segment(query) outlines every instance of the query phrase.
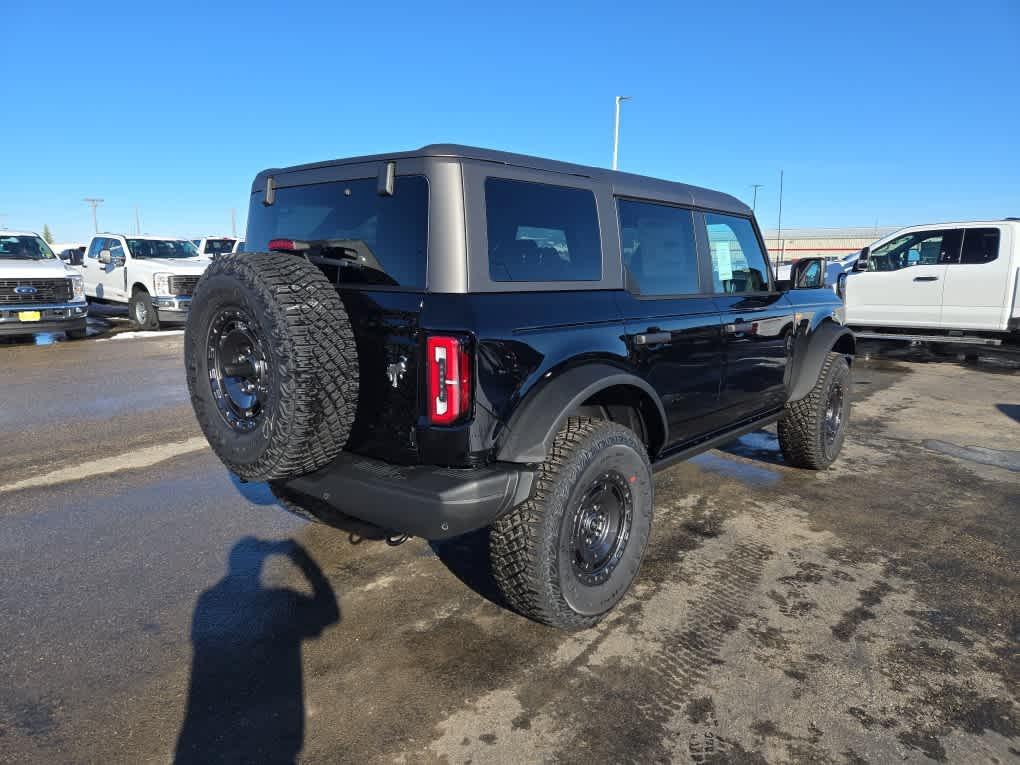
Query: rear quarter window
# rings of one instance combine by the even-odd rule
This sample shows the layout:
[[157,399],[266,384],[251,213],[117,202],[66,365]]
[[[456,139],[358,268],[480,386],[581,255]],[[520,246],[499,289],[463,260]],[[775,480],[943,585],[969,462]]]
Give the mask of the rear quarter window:
[[589,190],[498,178],[488,178],[485,183],[486,228],[490,279],[495,282],[600,281],[602,274],[602,255],[600,234],[594,194]]

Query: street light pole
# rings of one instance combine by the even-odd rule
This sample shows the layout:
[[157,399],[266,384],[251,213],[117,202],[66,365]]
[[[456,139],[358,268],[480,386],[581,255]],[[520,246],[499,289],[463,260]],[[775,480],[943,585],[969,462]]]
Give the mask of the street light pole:
[[785,258],[785,242],[782,238],[782,212],[783,190],[783,182],[784,172],[781,168],[780,175],[779,204],[778,217],[778,229],[777,233],[780,241],[780,257],[779,262],[782,263]]
[[134,209],[136,222],[136,235],[141,235],[140,218],[139,211],[139,207],[136,205]]
[[752,213],[756,213],[756,200],[758,189],[763,187],[763,184],[752,184],[753,194],[752,209]]
[[231,235],[236,238],[236,209],[232,207],[230,211],[231,215]]
[[98,234],[97,211],[98,205],[104,202],[104,199],[98,198],[84,198],[83,201],[90,205],[92,209],[92,213],[94,228],[94,233]]
[[615,96],[615,103],[614,139],[613,144],[612,170],[616,170],[618,166],[618,154],[619,138],[620,122],[621,102],[627,100],[631,100],[631,96]]

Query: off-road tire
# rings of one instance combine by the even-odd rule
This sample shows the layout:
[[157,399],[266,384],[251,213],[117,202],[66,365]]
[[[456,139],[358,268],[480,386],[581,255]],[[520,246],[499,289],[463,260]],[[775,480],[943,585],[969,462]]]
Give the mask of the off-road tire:
[[151,297],[148,292],[142,289],[134,289],[129,304],[129,316],[137,329],[151,331],[159,329],[160,325],[157,312],[151,301]]
[[[345,446],[353,425],[358,400],[359,370],[355,339],[349,317],[336,289],[316,266],[297,256],[266,253],[225,254],[212,262],[196,287],[185,335],[185,358],[188,387],[196,417],[214,452],[233,473],[250,482],[283,479],[312,472],[331,462]],[[251,321],[267,357],[267,393],[257,427],[249,432],[238,432],[221,416],[209,380],[209,328],[219,313],[236,309],[242,310]]]
[[[795,467],[818,470],[827,468],[838,456],[844,440],[849,419],[852,378],[850,367],[844,355],[836,352],[828,352],[814,387],[806,397],[787,404],[784,413],[778,423],[778,439],[785,462]],[[826,435],[826,413],[830,390],[836,385],[843,385],[842,413],[841,424],[835,439],[830,441]]]
[[[592,627],[623,598],[638,573],[651,530],[653,507],[653,481],[645,445],[633,431],[619,424],[603,420],[572,416],[559,432],[545,461],[539,466],[529,500],[497,520],[491,529],[490,558],[492,573],[510,607],[532,619],[567,631]],[[606,470],[623,471],[632,493],[632,517],[628,538],[620,560],[604,582],[595,586],[583,583],[572,570],[569,533],[587,485]]]

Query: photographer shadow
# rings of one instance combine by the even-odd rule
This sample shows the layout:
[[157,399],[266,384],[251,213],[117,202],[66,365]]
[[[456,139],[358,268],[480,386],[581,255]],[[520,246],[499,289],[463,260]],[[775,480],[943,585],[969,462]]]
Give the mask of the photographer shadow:
[[[177,742],[174,763],[228,762],[295,763],[303,745],[305,717],[301,642],[317,638],[325,628],[339,621],[340,613],[335,592],[323,573],[302,546],[293,541],[271,542],[248,537],[238,542],[230,552],[228,574],[198,597],[192,621],[193,660],[185,718]],[[311,586],[311,596],[287,588],[264,587],[260,579],[265,561],[276,554],[290,559]]]

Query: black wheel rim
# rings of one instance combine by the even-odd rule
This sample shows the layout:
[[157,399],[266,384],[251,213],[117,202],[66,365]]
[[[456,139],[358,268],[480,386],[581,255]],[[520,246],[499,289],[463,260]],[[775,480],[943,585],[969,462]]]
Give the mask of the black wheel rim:
[[236,308],[228,308],[217,312],[210,324],[207,341],[208,370],[210,387],[220,415],[231,428],[240,432],[248,432],[255,429],[264,415],[270,383],[270,369],[262,342],[255,324],[245,312]]
[[571,525],[570,548],[573,570],[580,581],[587,586],[597,586],[608,580],[624,553],[630,534],[633,516],[633,501],[630,488],[625,477],[613,470],[600,475],[589,485],[575,511]]
[[844,419],[844,389],[842,383],[836,383],[831,386],[827,399],[824,423],[826,443],[830,445],[836,441],[842,427]]

